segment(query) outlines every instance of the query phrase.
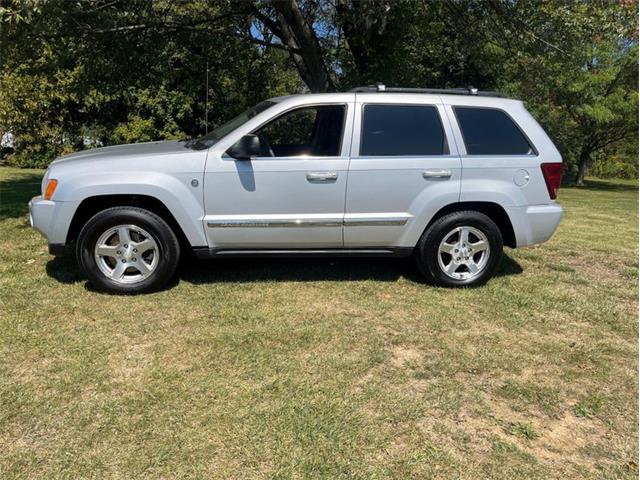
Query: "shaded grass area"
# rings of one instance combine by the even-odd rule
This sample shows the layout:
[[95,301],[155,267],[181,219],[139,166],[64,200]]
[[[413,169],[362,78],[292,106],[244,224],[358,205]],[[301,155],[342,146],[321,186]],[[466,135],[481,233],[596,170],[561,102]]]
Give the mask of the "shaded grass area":
[[373,259],[184,262],[172,288],[142,297],[116,297],[92,292],[70,259],[49,257],[44,239],[28,227],[26,201],[39,190],[40,172],[0,168],[0,478],[95,477],[326,478],[637,478],[637,287],[638,277],[637,182],[590,181],[586,187],[562,189],[559,198],[567,214],[552,241],[532,249],[508,250],[500,275],[480,290],[446,290],[424,285],[411,262]]

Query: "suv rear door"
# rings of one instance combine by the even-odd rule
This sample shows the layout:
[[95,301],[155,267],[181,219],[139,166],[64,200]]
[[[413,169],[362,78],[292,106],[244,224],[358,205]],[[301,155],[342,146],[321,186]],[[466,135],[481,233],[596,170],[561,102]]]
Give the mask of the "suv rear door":
[[345,247],[413,247],[430,218],[445,204],[458,202],[460,192],[461,162],[440,97],[436,95],[358,93],[356,97],[355,119],[347,186],[344,237]]

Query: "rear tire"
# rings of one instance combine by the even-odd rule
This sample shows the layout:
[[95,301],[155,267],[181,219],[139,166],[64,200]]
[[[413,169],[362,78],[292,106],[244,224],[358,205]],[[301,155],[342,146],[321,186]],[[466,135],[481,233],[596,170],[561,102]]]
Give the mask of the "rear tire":
[[79,234],[76,252],[79,265],[93,286],[101,291],[120,294],[137,294],[155,291],[165,286],[175,272],[180,255],[179,243],[175,234],[167,223],[155,213],[136,207],[113,207],[99,212],[88,221]]
[[459,211],[444,216],[438,219],[423,233],[416,250],[416,259],[419,270],[431,283],[444,287],[471,287],[484,284],[494,273],[501,261],[503,248],[503,239],[499,228],[488,216],[476,211]]

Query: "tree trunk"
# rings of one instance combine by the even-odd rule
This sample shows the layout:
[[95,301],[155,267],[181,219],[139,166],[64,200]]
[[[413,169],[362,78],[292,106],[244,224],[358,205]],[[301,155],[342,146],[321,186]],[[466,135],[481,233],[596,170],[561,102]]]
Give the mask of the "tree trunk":
[[575,184],[578,186],[584,186],[584,178],[590,163],[591,157],[591,151],[585,148],[583,148],[580,154],[578,162],[578,171],[576,177]]
[[392,49],[390,42],[394,39],[388,39],[385,43],[385,34],[387,26],[389,13],[394,2],[381,2],[377,0],[337,0],[335,7],[338,14],[338,23],[341,28],[348,47],[352,55],[355,67],[362,78],[369,75],[369,67],[372,59],[379,55],[382,49]]
[[312,92],[325,92],[335,89],[328,72],[318,38],[312,28],[305,19],[297,4],[296,0],[279,0],[272,3],[277,13],[279,31],[273,33],[279,36],[281,41],[290,48],[290,55],[302,79]]

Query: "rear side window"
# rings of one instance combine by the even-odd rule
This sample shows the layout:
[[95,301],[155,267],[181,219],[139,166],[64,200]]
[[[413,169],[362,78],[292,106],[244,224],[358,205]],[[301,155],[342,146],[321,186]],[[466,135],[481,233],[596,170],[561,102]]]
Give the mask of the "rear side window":
[[446,139],[440,117],[436,108],[432,106],[390,105],[364,105],[360,151],[360,156],[395,156],[410,155],[415,156],[448,154]]
[[532,147],[520,129],[505,112],[495,109],[471,107],[453,107],[462,132],[468,155],[526,155],[535,153]]

